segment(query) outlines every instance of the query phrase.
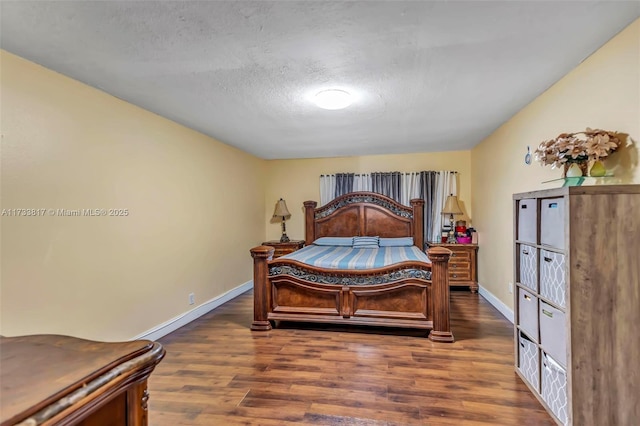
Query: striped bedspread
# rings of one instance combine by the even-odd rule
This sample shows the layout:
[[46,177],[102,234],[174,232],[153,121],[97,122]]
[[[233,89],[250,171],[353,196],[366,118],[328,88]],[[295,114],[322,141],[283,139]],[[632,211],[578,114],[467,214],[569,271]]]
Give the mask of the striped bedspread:
[[393,247],[381,247],[374,249],[361,249],[348,246],[323,246],[309,245],[297,251],[281,257],[296,260],[312,266],[336,269],[368,269],[388,266],[403,261],[418,261],[429,262],[428,258],[424,252],[420,250],[415,246]]

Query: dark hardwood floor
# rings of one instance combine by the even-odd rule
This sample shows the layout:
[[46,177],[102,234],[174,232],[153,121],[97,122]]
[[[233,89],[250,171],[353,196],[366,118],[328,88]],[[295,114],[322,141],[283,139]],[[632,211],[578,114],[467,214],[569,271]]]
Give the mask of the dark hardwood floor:
[[270,332],[251,332],[249,328],[253,315],[252,292],[246,293],[160,340],[168,352],[149,380],[150,402],[150,425],[273,425],[296,424],[353,425],[554,425],[553,421],[513,371],[513,326],[481,297],[466,291],[452,291],[452,328],[457,341],[452,344],[430,342],[422,333],[397,329],[332,327],[303,324],[283,324]]

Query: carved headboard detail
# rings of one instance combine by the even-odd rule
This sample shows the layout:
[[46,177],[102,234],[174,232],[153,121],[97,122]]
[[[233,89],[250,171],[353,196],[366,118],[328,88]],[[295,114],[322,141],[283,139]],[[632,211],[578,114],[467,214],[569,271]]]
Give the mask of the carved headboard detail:
[[336,198],[320,208],[316,208],[318,202],[312,201],[304,201],[305,213],[305,238],[307,246],[319,237],[330,236],[347,237],[356,236],[405,237],[409,236],[414,238],[414,244],[422,250],[424,245],[423,222],[424,200],[418,199],[411,200],[411,207],[406,207],[390,198],[377,193],[367,192],[352,192]]

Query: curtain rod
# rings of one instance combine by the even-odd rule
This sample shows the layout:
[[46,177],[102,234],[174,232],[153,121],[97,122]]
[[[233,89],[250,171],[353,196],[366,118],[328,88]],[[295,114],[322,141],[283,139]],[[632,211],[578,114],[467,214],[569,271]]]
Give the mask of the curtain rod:
[[[430,170],[432,171],[411,172],[378,172],[362,173],[358,173],[340,172],[332,174],[321,174],[320,177],[325,177],[334,176],[337,174],[352,174],[355,176],[360,176],[368,174],[377,173],[391,173],[412,174],[418,174],[424,172],[438,172],[440,171],[436,171]],[[458,174],[459,172],[452,170],[447,170],[451,173]],[[441,170],[444,171],[448,171],[446,170]]]

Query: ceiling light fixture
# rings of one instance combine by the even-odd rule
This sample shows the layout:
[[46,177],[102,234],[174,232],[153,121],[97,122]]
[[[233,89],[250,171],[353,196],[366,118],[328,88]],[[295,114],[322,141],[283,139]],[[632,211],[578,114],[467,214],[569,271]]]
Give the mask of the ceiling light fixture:
[[315,96],[315,102],[318,107],[325,109],[332,110],[336,110],[345,108],[349,106],[352,102],[351,94],[343,90],[337,89],[328,89],[318,92]]

